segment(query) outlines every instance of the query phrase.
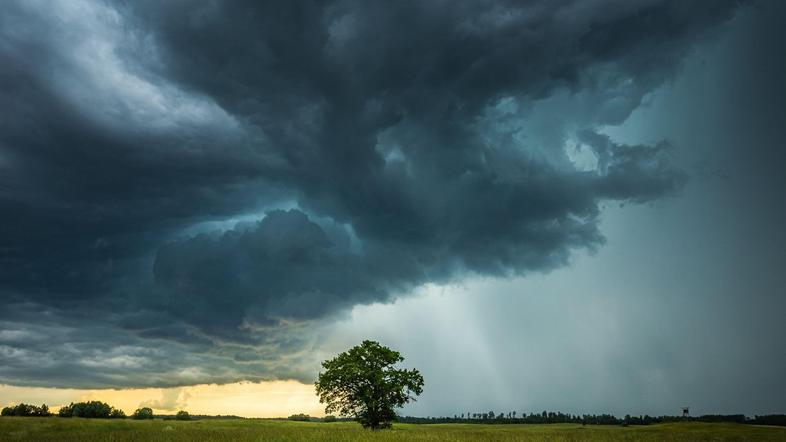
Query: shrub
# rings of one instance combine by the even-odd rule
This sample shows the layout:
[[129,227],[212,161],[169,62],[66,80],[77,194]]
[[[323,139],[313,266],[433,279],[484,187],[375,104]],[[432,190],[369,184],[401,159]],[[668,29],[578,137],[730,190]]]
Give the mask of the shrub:
[[154,417],[152,409],[148,407],[143,407],[136,409],[132,416],[133,419],[141,420],[148,419],[153,419]]
[[126,415],[123,410],[114,408],[111,412],[109,418],[116,419],[122,419],[126,418]]
[[337,421],[337,417],[333,415],[327,415],[321,420],[324,422],[335,422]]

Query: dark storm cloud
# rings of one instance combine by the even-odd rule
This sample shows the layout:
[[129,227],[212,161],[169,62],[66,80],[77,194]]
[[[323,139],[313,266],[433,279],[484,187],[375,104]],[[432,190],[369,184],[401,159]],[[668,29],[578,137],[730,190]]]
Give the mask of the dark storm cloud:
[[265,218],[254,226],[243,229],[230,230],[217,237],[205,234],[165,245],[158,250],[153,271],[157,285],[167,298],[163,304],[190,322],[213,328],[216,333],[236,329],[251,308],[260,314],[251,316],[264,320],[270,317],[287,317],[310,318],[322,316],[330,311],[370,299],[381,299],[398,286],[418,279],[418,266],[399,253],[388,254],[381,251],[362,254],[351,253],[348,249],[349,237],[345,232],[335,231],[333,238],[299,210],[269,212]]
[[[357,304],[390,299],[422,283],[446,281],[466,274],[505,275],[548,270],[566,263],[572,249],[595,248],[604,242],[597,225],[603,201],[646,202],[679,192],[685,176],[669,165],[666,146],[620,146],[599,132],[603,125],[622,122],[647,94],[670,77],[693,45],[734,14],[735,4],[649,1],[637,3],[541,2],[530,3],[354,2],[210,3],[156,2],[123,4],[10,2],[2,6],[0,40],[2,118],[0,122],[0,288],[5,304],[58,313],[45,320],[50,327],[76,317],[95,324],[108,349],[129,339],[143,350],[147,343],[181,349],[136,359],[138,371],[161,374],[152,382],[142,376],[119,380],[110,360],[99,359],[82,379],[57,372],[97,348],[86,327],[74,325],[72,355],[50,350],[52,372],[23,371],[33,360],[19,355],[34,350],[16,341],[0,344],[7,366],[1,381],[66,385],[161,384],[280,376],[306,378],[280,362],[308,344],[288,332]],[[202,366],[192,380],[182,380],[160,364],[174,364],[184,354]],[[244,371],[227,368],[224,361],[269,361]],[[3,326],[10,332],[24,330],[11,316]]]

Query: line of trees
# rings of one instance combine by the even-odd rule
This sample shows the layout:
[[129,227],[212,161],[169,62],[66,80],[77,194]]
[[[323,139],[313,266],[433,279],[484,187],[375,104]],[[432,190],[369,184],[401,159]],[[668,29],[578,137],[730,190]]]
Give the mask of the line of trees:
[[21,403],[17,405],[5,407],[0,411],[0,416],[14,416],[37,417],[46,417],[52,415],[47,405],[43,403],[40,407],[30,404]]
[[[74,402],[62,407],[57,411],[57,416],[68,418],[74,417],[89,418],[116,419],[122,419],[127,417],[123,410],[111,406],[104,402],[98,401]],[[44,417],[53,416],[46,404],[39,406],[23,403],[17,405],[4,407],[0,413],[3,416]],[[152,409],[148,407],[139,407],[131,416],[132,419],[141,420],[154,419],[154,414]],[[191,420],[194,418],[186,411],[182,410],[173,416],[161,416],[166,420]],[[235,416],[220,416],[223,418],[238,418]]]
[[[689,417],[673,416],[626,415],[623,419],[610,414],[591,415],[589,414],[579,415],[556,412],[526,413],[489,411],[484,413],[464,413],[450,417],[420,417],[406,416],[397,418],[397,422],[420,424],[447,423],[516,424],[539,424],[570,423],[588,425],[646,425],[671,422],[703,422],[714,423],[719,422],[764,425],[786,426],[786,414],[756,415],[752,418],[742,414],[724,415],[715,414]],[[56,415],[63,417],[106,418],[112,419],[126,418],[125,412],[101,401],[90,401],[70,404],[61,408]],[[4,407],[0,413],[1,416],[45,417],[53,415],[46,404],[39,406],[23,403],[17,405]],[[217,418],[228,419],[242,419],[237,416],[192,416],[186,411],[181,410],[174,416],[158,416],[166,420],[184,420]],[[294,421],[316,421],[329,422],[353,420],[349,418],[338,419],[330,414],[320,419],[304,414],[293,414],[286,419]],[[154,419],[153,409],[147,407],[139,407],[130,417],[139,420]]]
[[499,412],[489,411],[480,413],[469,412],[451,417],[415,417],[411,416],[399,417],[396,421],[404,423],[426,424],[433,423],[469,423],[492,424],[541,424],[570,423],[586,425],[645,425],[661,423],[690,421],[691,422],[721,422],[786,426],[786,415],[766,415],[749,418],[742,414],[724,415],[704,415],[692,417],[672,416],[656,416],[642,415],[636,416],[626,415],[623,419],[610,414],[587,414],[579,415],[544,411],[540,413],[535,413]]
[[519,414],[515,411],[498,413],[493,411],[485,412],[476,412],[465,413],[451,417],[417,417],[407,416],[399,418],[398,422],[411,423],[472,423],[493,424],[497,423],[508,424],[539,424],[562,423],[575,423],[599,425],[612,425],[621,424],[622,420],[610,414],[590,415],[578,415],[545,411],[541,413]]
[[761,415],[763,416],[756,415],[753,419],[749,419],[746,423],[761,425],[786,426],[786,415],[782,414],[776,415]]
[[311,416],[307,415],[309,414],[305,414],[299,413],[301,414],[294,414],[288,417],[288,420],[295,421],[305,421],[307,422],[311,420]]
[[[314,422],[336,422],[339,420],[336,416],[332,415],[328,415],[322,418],[317,417],[313,417],[307,414],[300,413],[298,414],[294,414],[287,417],[287,420],[293,421]],[[341,420],[345,421],[352,420],[351,418],[341,419]]]

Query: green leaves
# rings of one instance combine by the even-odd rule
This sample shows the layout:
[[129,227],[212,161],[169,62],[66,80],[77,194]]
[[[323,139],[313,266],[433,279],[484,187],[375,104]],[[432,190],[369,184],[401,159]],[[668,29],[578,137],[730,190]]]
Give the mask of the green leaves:
[[87,402],[70,403],[69,405],[61,407],[57,414],[61,417],[72,417],[95,418],[124,418],[125,414],[121,410],[115,411],[116,409],[108,404],[100,401],[89,401]]
[[365,427],[374,429],[389,428],[396,416],[394,409],[401,407],[422,393],[424,381],[417,369],[398,369],[394,365],[404,360],[400,353],[384,346],[375,341],[365,340],[361,344],[341,353],[333,359],[324,361],[322,365],[325,371],[319,374],[315,387],[321,403],[326,403],[326,413],[337,413],[344,417],[353,417]]
[[136,410],[135,411],[132,416],[133,418],[138,420],[153,419],[154,417],[153,411],[151,408],[147,407],[141,407]]
[[21,403],[17,405],[5,407],[0,411],[0,415],[5,416],[27,416],[46,417],[51,415],[51,414],[47,405],[43,403],[40,407],[33,405]]

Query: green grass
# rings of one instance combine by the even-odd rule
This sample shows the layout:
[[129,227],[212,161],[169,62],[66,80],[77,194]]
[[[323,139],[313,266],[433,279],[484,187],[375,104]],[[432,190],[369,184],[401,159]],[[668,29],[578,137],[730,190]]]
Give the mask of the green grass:
[[786,428],[767,427],[736,424],[679,423],[634,427],[599,426],[583,426],[574,424],[528,425],[497,425],[451,424],[427,425],[396,424],[392,430],[376,432],[365,431],[355,423],[311,423],[249,419],[245,420],[209,420],[185,422],[156,420],[152,421],[48,418],[30,418],[4,417],[0,420],[0,441],[195,441],[303,441],[307,440],[334,441],[584,441],[786,441]]

